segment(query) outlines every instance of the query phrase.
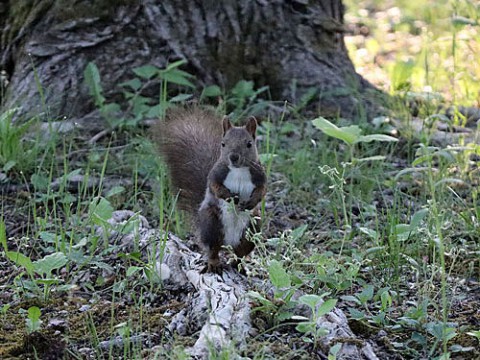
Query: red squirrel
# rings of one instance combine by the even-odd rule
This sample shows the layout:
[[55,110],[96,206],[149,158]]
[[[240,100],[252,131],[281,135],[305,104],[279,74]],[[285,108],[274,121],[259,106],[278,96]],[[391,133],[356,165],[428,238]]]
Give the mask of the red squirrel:
[[254,117],[248,118],[245,125],[239,127],[233,126],[227,117],[221,118],[212,111],[196,107],[169,109],[164,120],[155,125],[154,132],[161,154],[167,165],[174,192],[179,194],[178,204],[180,208],[191,213],[194,217],[199,239],[208,256],[208,262],[204,271],[222,273],[222,266],[219,259],[219,253],[223,245],[230,245],[238,257],[247,256],[254,248],[254,244],[245,237],[249,229],[256,232],[258,228],[259,211],[258,206],[266,194],[266,173],[259,160],[256,143],[256,134],[257,122]]

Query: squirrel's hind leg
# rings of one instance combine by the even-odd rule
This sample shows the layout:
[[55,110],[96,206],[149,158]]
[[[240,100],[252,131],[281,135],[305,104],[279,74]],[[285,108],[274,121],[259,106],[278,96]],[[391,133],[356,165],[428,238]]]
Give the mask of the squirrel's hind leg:
[[222,268],[219,257],[219,253],[223,244],[223,234],[219,211],[217,206],[212,205],[200,209],[198,218],[200,225],[199,227],[200,231],[200,240],[204,248],[206,249],[208,257],[208,262],[206,267],[202,271],[202,273],[210,272],[220,274],[222,273]]
[[[234,248],[235,255],[239,258],[245,257],[251,253],[254,249],[255,245],[252,241],[248,240],[248,237],[260,231],[260,225],[261,227],[259,212],[257,209],[252,212],[253,219],[251,221],[249,227],[245,231],[237,247]],[[245,275],[246,273],[245,269],[241,265],[241,260],[239,259],[232,263],[233,267],[239,270],[239,272]]]

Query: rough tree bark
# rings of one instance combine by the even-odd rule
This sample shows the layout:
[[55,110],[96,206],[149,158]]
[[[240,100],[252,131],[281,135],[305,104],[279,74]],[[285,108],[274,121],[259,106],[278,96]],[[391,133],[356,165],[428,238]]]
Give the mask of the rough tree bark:
[[118,84],[133,77],[132,69],[147,64],[163,67],[174,60],[183,59],[188,61],[185,69],[196,76],[199,86],[215,84],[228,88],[241,79],[253,80],[257,87],[269,85],[273,99],[295,101],[311,87],[318,88],[315,108],[325,115],[339,114],[348,118],[365,111],[372,115],[379,108],[364,95],[374,88],[356,73],[346,51],[343,39],[343,19],[344,9],[341,0],[243,0],[239,1],[145,0],[100,1],[34,0],[11,1],[7,4],[0,4],[1,52],[0,66],[2,73],[1,105],[4,109],[21,106],[21,113],[30,114],[48,113],[49,118],[64,118],[82,119],[94,113],[94,105],[83,79],[83,72],[88,62],[94,61],[100,69],[103,88],[108,99],[122,100]]

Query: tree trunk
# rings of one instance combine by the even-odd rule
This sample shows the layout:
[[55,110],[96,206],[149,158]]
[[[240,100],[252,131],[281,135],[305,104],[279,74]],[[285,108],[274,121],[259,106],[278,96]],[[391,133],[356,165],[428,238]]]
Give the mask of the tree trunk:
[[83,78],[84,70],[89,61],[95,62],[100,71],[104,95],[110,100],[122,101],[120,83],[133,77],[132,69],[149,63],[161,68],[178,59],[186,59],[185,69],[196,76],[198,87],[216,84],[228,89],[241,79],[254,81],[256,87],[267,85],[274,100],[295,102],[308,90],[315,87],[317,91],[314,103],[315,109],[323,115],[339,115],[349,118],[363,113],[374,114],[378,108],[363,96],[374,88],[356,73],[346,51],[343,39],[343,20],[344,8],[340,0],[259,0],[223,1],[175,0],[70,1],[64,0],[10,0],[8,5],[0,5],[2,90],[0,94],[3,109],[21,107],[20,113],[32,115],[47,114],[49,119],[67,117],[81,120],[96,109]]

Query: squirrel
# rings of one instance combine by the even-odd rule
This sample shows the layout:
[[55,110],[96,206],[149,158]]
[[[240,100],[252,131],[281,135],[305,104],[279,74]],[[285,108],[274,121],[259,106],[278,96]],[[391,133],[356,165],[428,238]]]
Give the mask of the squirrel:
[[222,267],[219,257],[219,253],[223,245],[230,245],[238,257],[246,257],[254,248],[254,244],[245,237],[248,231],[258,232],[260,212],[258,206],[266,194],[266,173],[258,157],[256,142],[257,120],[253,117],[249,118],[244,126],[233,126],[228,117],[221,118],[213,111],[194,106],[189,108],[174,108],[167,110],[164,121],[158,121],[153,130],[155,140],[168,169],[173,190],[178,196],[177,206],[193,215],[200,243],[208,255],[207,265],[202,272],[222,273]]

